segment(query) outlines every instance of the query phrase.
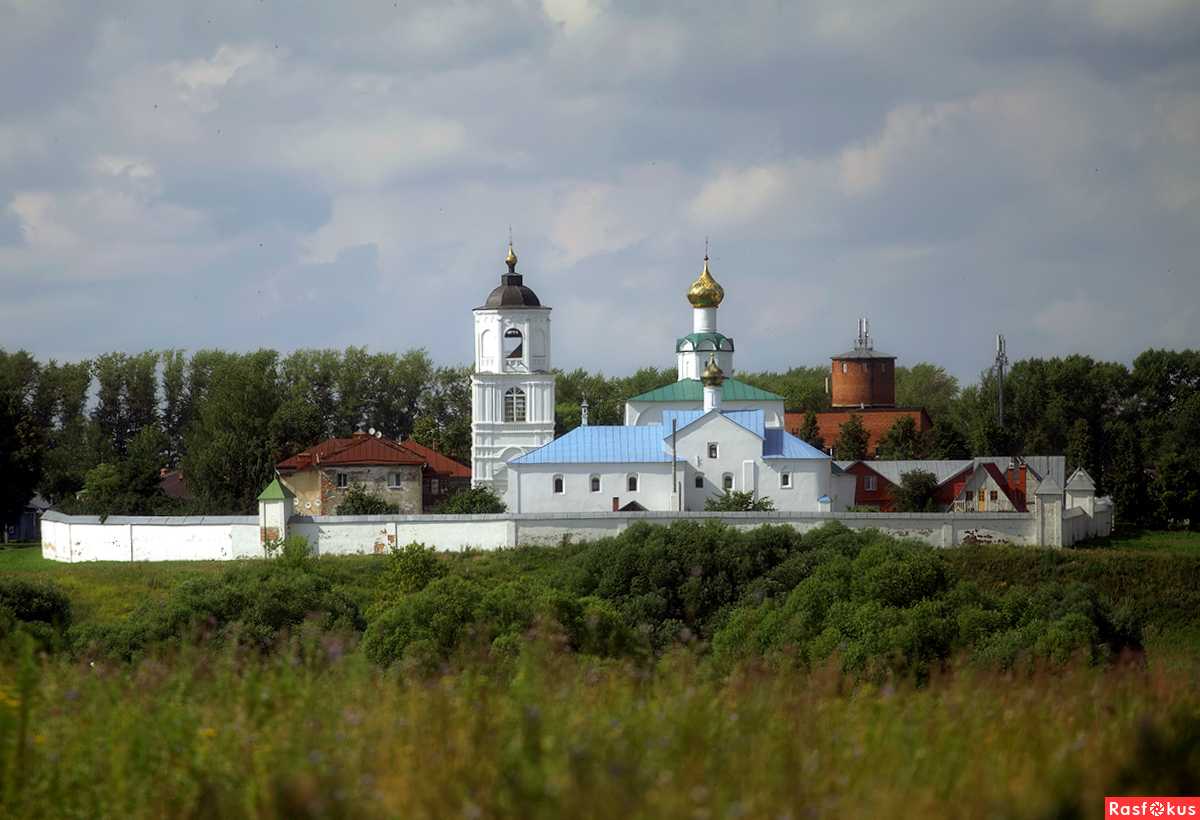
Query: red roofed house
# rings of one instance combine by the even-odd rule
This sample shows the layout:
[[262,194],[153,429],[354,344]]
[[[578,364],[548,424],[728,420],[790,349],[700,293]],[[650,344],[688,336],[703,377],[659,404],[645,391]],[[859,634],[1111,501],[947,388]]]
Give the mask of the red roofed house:
[[470,468],[424,446],[411,441],[400,442],[359,430],[352,437],[329,439],[278,463],[276,468],[281,480],[296,497],[294,510],[301,515],[333,515],[352,484],[363,483],[370,492],[398,505],[401,514],[417,514],[429,509],[452,491],[470,483]]
[[892,461],[856,461],[838,462],[838,466],[846,473],[854,475],[856,482],[854,500],[856,506],[872,507],[884,512],[895,511],[894,492],[905,473],[920,470],[933,473],[938,483],[934,498],[939,511],[968,512],[1030,512],[1036,501],[1036,488],[1048,476],[1061,486],[1058,477],[1065,471],[1065,458],[1061,456],[1029,456],[1016,460],[1004,457],[984,457],[964,460]]

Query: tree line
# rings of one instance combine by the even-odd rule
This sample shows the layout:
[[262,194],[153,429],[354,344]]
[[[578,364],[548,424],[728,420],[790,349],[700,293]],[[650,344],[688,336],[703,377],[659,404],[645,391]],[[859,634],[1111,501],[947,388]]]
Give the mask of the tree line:
[[[40,362],[24,351],[0,353],[0,516],[10,521],[37,491],[62,510],[104,513],[249,513],[278,461],[331,436],[348,436],[362,423],[395,438],[410,437],[466,464],[471,458],[471,367],[436,367],[425,350],[380,354],[352,346],[344,350],[301,350],[285,355],[269,349],[240,354],[216,350],[108,353],[84,362]],[[1005,423],[996,417],[996,373],[984,370],[976,384],[963,387],[940,366],[928,363],[896,368],[897,405],[927,408],[934,430],[920,434],[910,421],[901,420],[879,441],[878,458],[962,458],[985,455],[1066,454],[1069,468],[1085,466],[1103,493],[1113,495],[1121,519],[1148,524],[1199,522],[1200,351],[1147,350],[1127,366],[1083,356],[1021,360],[1005,375]],[[676,379],[675,369],[647,367],[620,378],[578,369],[557,374],[556,430],[560,435],[580,424],[580,404],[587,399],[591,424],[622,424],[626,399]],[[819,441],[815,413],[829,408],[825,367],[799,367],[780,372],[738,373],[737,378],[783,396],[787,410],[807,414],[800,435],[821,448],[834,447],[839,458],[866,457],[866,432],[855,416],[832,442]],[[159,489],[161,469],[182,469],[195,499],[186,503],[164,497]]]

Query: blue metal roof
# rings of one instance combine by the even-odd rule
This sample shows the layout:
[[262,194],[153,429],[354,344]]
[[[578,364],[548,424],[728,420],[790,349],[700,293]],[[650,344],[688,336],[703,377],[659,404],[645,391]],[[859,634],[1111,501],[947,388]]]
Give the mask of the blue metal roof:
[[639,426],[585,426],[577,427],[561,437],[535,450],[510,460],[509,464],[606,463],[627,463],[670,462],[671,458],[663,441],[664,435],[670,435],[661,425]]
[[[761,438],[764,438],[765,418],[763,410],[753,410],[720,411],[722,415]],[[669,410],[663,412],[663,421],[662,425],[666,436],[670,435],[672,418],[678,422],[678,431],[707,414],[701,410]]]
[[829,456],[801,439],[779,428],[771,428],[766,430],[763,452],[763,458],[804,459],[829,459]]

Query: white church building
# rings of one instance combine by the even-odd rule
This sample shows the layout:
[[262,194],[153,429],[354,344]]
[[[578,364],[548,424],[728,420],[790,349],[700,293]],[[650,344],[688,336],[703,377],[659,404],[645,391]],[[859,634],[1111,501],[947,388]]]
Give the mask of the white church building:
[[588,426],[585,408],[582,426],[554,439],[554,377],[550,370],[550,312],[516,272],[517,258],[510,245],[506,273],[481,307],[474,309],[476,360],[473,382],[473,482],[497,490],[513,513],[588,512],[619,510],[703,510],[706,500],[730,490],[770,498],[777,510],[814,512],[844,509],[853,502],[854,482],[844,480],[829,456],[785,431],[783,397],[732,378],[734,341],[717,330],[717,312],[725,293],[710,273],[707,255],[702,273],[686,294],[692,306],[692,332],[676,340],[677,381],[627,400],[624,425]]

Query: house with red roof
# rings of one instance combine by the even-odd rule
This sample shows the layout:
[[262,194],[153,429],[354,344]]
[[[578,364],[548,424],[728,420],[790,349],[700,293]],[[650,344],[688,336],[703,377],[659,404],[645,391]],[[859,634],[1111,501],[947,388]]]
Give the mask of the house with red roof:
[[276,469],[281,481],[295,496],[295,512],[301,515],[333,515],[351,486],[362,483],[369,492],[397,505],[401,514],[417,514],[430,509],[452,492],[471,483],[470,468],[434,450],[411,440],[397,441],[361,430],[346,438],[331,438],[279,462]]
[[1065,467],[1065,456],[1027,456],[1015,459],[1006,457],[983,457],[961,460],[868,460],[837,462],[841,471],[855,480],[854,505],[889,512],[896,511],[894,493],[906,473],[919,470],[933,474],[937,482],[934,500],[939,511],[968,512],[1030,512],[1036,503],[1036,491],[1041,482],[1049,479],[1061,488]]

